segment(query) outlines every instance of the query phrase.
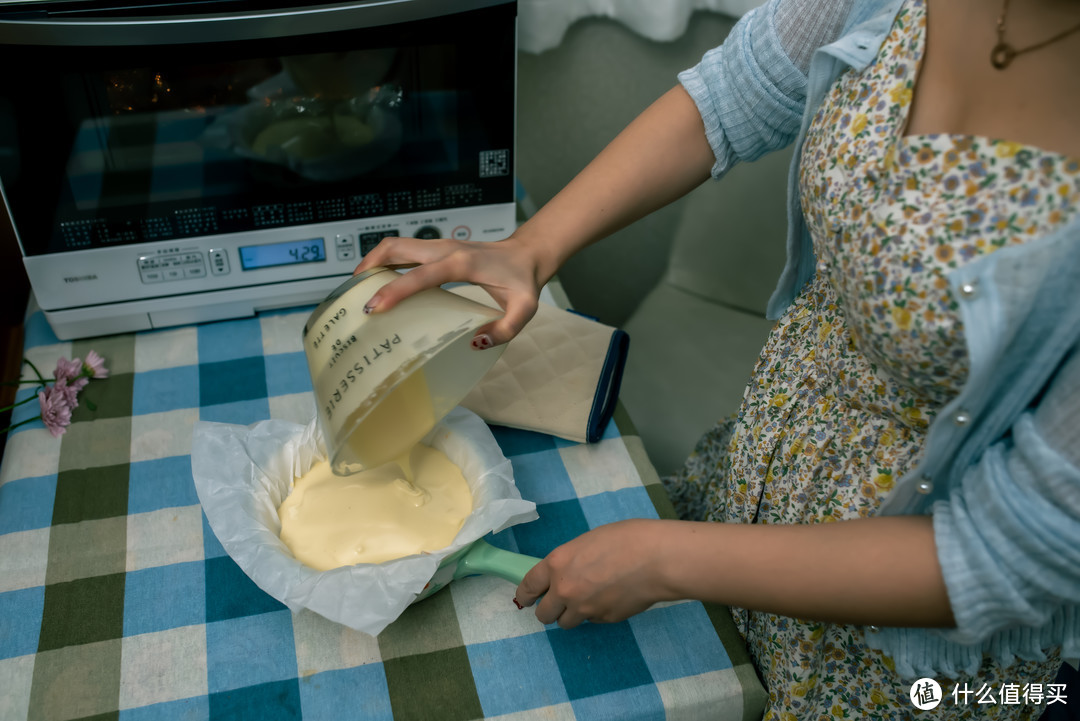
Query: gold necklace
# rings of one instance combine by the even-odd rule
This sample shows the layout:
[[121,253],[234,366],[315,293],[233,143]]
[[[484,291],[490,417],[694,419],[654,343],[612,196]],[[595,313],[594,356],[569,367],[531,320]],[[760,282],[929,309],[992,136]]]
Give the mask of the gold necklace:
[[1018,55],[1039,49],[1058,41],[1080,30],[1080,24],[1070,28],[1048,39],[1018,50],[1004,40],[1006,17],[1010,0],[1003,0],[1003,7],[997,22],[997,43],[991,51],[990,59],[993,66],[1000,70],[1005,69]]

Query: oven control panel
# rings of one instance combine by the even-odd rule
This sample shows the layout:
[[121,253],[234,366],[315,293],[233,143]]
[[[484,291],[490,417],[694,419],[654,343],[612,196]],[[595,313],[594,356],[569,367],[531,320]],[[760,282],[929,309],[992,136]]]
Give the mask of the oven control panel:
[[[186,247],[161,250],[154,254],[138,254],[136,261],[140,282],[145,285],[204,278],[211,276],[228,276],[234,269],[229,255],[238,255],[237,269],[242,272],[287,265],[297,265],[320,262],[332,259],[339,263],[356,264],[362,256],[371,251],[383,238],[403,235],[400,227],[355,233],[334,233],[330,239],[315,238],[238,246],[231,252],[229,248],[211,248],[207,250]],[[411,233],[410,237],[433,239],[444,237],[443,229],[435,225],[426,225]],[[445,232],[450,237],[460,240],[472,239],[472,229],[467,225],[459,224]]]
[[515,228],[516,210],[513,203],[446,209],[435,213],[388,216],[231,234],[226,234],[23,257],[38,301],[58,338],[82,337],[249,316],[261,310],[315,305],[352,273],[361,258],[387,236],[482,241],[498,241],[510,235]]
[[[404,236],[425,239],[448,237],[460,240],[473,240],[473,227],[461,218],[438,217],[418,219],[407,219],[402,222],[378,222],[357,227],[356,232],[337,232],[334,228],[324,236],[310,237],[311,233],[292,233],[303,237],[284,239],[277,237],[260,237],[256,240],[242,240],[220,247],[178,246],[157,248],[152,252],[141,251],[136,258],[139,280],[144,285],[149,285],[227,276],[266,269],[322,263],[333,272],[347,272],[385,237]],[[504,235],[505,228],[498,228],[499,235]]]
[[203,256],[200,252],[185,252],[168,255],[140,255],[138,259],[138,268],[141,281],[145,284],[182,280],[186,278],[204,278],[207,273],[207,265]]
[[[448,238],[477,241],[498,241],[510,235],[515,227],[516,210],[513,203],[488,205],[322,223],[229,234],[222,234],[24,257],[24,262],[42,308],[56,316],[70,308],[99,315],[142,307],[140,303],[158,304],[171,310],[193,304],[214,304],[216,298],[242,292],[256,308],[290,303],[317,302],[330,288],[350,276],[361,259],[389,235],[427,239]],[[289,292],[293,286],[308,288],[303,298]]]

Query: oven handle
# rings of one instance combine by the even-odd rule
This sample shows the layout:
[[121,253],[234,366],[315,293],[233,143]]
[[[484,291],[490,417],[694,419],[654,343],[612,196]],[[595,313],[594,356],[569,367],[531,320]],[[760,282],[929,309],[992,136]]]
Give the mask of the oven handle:
[[[0,15],[0,43],[43,46],[138,46],[164,44],[205,43],[276,38],[382,26],[448,15],[445,0],[361,0],[352,2],[250,12],[135,18],[91,17],[71,19],[28,10],[25,15],[11,14]],[[516,4],[516,0],[454,0],[454,14],[500,5]]]

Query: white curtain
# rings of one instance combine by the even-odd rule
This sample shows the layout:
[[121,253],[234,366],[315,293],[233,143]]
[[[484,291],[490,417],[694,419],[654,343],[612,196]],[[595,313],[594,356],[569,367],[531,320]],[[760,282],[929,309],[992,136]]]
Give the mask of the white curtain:
[[608,17],[621,22],[640,35],[655,41],[670,41],[679,37],[685,32],[691,13],[696,10],[709,10],[739,17],[763,0],[518,0],[519,49],[532,53],[539,53],[558,46],[568,27],[577,20],[587,17]]

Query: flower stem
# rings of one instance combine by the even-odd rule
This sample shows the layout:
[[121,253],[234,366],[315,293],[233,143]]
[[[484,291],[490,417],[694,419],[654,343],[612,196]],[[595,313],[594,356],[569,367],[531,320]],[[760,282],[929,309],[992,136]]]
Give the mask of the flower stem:
[[24,363],[30,366],[37,376],[40,383],[44,385],[48,383],[46,380],[38,369],[28,358],[24,358]]
[[42,419],[40,415],[32,418],[26,419],[1,430],[0,429],[0,433],[5,433],[9,432],[14,429],[26,424]]
[[32,401],[38,399],[37,395],[33,395],[4,408],[0,408],[0,412],[4,412],[8,411]]

